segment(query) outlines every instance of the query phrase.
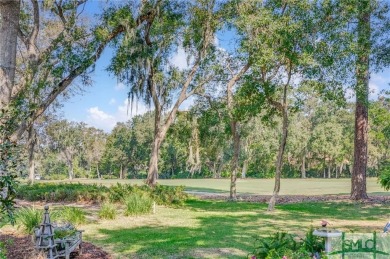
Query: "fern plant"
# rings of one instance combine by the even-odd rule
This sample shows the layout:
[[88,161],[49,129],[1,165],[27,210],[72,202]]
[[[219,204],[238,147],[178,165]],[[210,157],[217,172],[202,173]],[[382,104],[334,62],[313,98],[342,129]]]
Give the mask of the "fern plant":
[[21,208],[17,210],[15,218],[16,218],[16,224],[18,228],[22,228],[23,232],[27,234],[32,234],[35,228],[39,227],[40,223],[42,219],[43,211],[32,207],[24,207],[26,208]]

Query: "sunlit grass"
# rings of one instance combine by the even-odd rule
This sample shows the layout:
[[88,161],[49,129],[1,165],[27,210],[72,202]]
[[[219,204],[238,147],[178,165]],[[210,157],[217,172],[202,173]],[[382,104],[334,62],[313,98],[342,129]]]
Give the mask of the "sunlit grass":
[[267,204],[234,202],[189,200],[183,208],[170,208],[158,206],[155,214],[145,215],[137,217],[119,217],[114,221],[106,221],[96,225],[89,224],[84,226],[86,239],[104,248],[116,256],[115,258],[244,258],[252,249],[253,242],[256,235],[265,236],[277,231],[285,231],[303,235],[310,226],[319,227],[321,219],[327,219],[330,223],[330,227],[349,232],[365,232],[380,231],[390,215],[390,209],[387,205],[381,207],[356,203],[334,203],[322,202],[278,205],[276,212],[266,212]]
[[[349,194],[351,187],[351,180],[346,178],[340,179],[318,179],[311,178],[309,179],[282,179],[280,195],[312,195],[335,194]],[[187,191],[219,193],[229,193],[229,179],[159,179],[158,182],[163,185],[176,186],[185,186]],[[237,190],[238,194],[248,194],[271,195],[273,190],[274,180],[272,179],[237,179]],[[119,182],[123,184],[127,183],[140,185],[144,185],[144,180],[140,179],[123,180],[115,179],[100,180],[94,179],[76,179],[71,182],[76,183],[86,183],[90,184],[94,183],[109,186],[113,185]],[[373,195],[390,195],[390,192],[386,192],[378,183],[376,178],[367,178],[367,192]],[[49,181],[52,182],[70,182],[68,179],[63,181]]]

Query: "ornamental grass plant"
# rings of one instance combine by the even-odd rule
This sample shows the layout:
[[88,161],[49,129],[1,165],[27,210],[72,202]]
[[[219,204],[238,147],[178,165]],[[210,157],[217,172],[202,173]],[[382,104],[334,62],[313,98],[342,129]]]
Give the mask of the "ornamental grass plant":
[[98,212],[98,215],[100,219],[107,219],[112,220],[116,218],[117,216],[117,209],[115,205],[107,202],[106,202],[102,204]]
[[125,207],[125,213],[124,211],[125,216],[139,215],[146,214],[150,213],[152,211],[153,201],[151,197],[146,194],[142,193],[132,193],[125,199],[124,203]]
[[39,227],[40,224],[42,219],[43,211],[44,210],[37,209],[33,207],[25,207],[17,210],[15,215],[17,227],[22,229],[22,231],[26,234],[32,234],[35,228]]

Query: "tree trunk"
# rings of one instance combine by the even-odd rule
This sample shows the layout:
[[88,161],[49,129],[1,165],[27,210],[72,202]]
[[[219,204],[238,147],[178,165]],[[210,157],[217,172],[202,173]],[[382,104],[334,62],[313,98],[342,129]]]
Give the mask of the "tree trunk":
[[36,143],[36,135],[33,126],[30,126],[28,130],[28,150],[29,168],[29,180],[33,183],[35,179],[35,159],[34,155],[35,155],[34,151]]
[[101,177],[99,169],[98,162],[96,166],[97,176],[100,181],[101,179]]
[[371,52],[370,39],[371,34],[370,21],[370,15],[371,11],[370,0],[360,0],[358,3],[358,23],[357,27],[358,39],[357,41],[358,49],[356,65],[356,78],[357,83],[355,91],[356,97],[355,124],[354,147],[354,160],[351,183],[351,200],[359,200],[368,198],[366,188],[367,153],[368,149],[367,141],[368,135],[368,103],[369,81],[369,57]]
[[242,179],[245,179],[246,178],[246,174],[248,169],[248,165],[249,163],[248,159],[245,159],[243,163],[242,171],[241,176]]
[[336,178],[337,178],[341,177],[343,169],[343,165],[344,167],[343,163],[342,161],[338,171],[337,170],[336,168]]
[[233,201],[237,200],[236,193],[236,186],[237,176],[238,166],[240,151],[240,136],[238,130],[239,123],[236,121],[231,121],[231,127],[233,138],[233,144],[234,152],[232,162],[231,171],[232,169],[231,175],[230,196],[230,200],[234,200]]
[[121,163],[120,168],[119,175],[119,179],[123,179],[123,166]]
[[221,175],[224,164],[223,159],[222,157],[220,160],[220,164],[219,162],[216,173],[216,178],[219,179],[221,178]]
[[236,185],[238,166],[240,151],[240,134],[238,130],[239,124],[236,120],[233,115],[234,102],[233,97],[233,88],[236,83],[246,72],[249,68],[251,64],[247,63],[230,79],[227,85],[227,105],[229,116],[231,133],[232,135],[234,154],[231,163],[231,168],[230,199],[232,200],[236,200]]
[[329,164],[328,167],[328,177],[330,180],[331,176],[331,164]]
[[157,182],[158,176],[158,161],[160,145],[161,141],[161,136],[160,138],[159,134],[155,134],[155,135],[152,148],[151,153],[149,164],[148,174],[146,182],[149,186],[155,186]]
[[19,26],[20,0],[1,0],[0,3],[0,68],[0,109],[1,109],[8,105],[10,101],[14,82],[15,74],[16,59],[17,43],[17,38]]
[[212,170],[213,174],[213,178],[216,179],[217,177],[217,164],[214,160]]
[[285,103],[283,111],[282,130],[282,136],[280,144],[276,163],[275,182],[273,194],[269,202],[268,209],[268,211],[273,211],[275,206],[277,196],[278,196],[280,189],[280,182],[281,174],[283,163],[283,159],[288,133],[288,119],[287,106]]
[[306,154],[304,153],[302,158],[301,171],[301,178],[304,178],[302,179],[306,178],[306,169],[305,165],[306,161]]
[[73,169],[73,162],[70,161],[69,164],[68,168],[69,172],[68,171],[69,176],[69,180],[73,180],[74,176]]

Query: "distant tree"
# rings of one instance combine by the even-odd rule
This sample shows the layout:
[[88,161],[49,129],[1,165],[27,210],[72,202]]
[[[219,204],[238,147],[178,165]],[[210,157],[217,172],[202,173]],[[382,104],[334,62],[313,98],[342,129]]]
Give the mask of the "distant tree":
[[47,133],[50,137],[50,145],[52,145],[52,149],[57,151],[61,160],[65,162],[68,168],[68,176],[71,181],[75,176],[75,171],[74,171],[76,164],[81,156],[85,150],[83,135],[83,131],[85,130],[85,124],[77,124],[73,122],[69,122],[65,120],[61,120],[50,124],[48,130],[47,128]]
[[95,175],[92,171],[93,168],[96,169],[96,175],[99,180],[101,177],[99,169],[99,164],[104,152],[105,146],[106,144],[107,134],[102,131],[102,130],[91,127],[85,129],[84,135],[85,155],[88,165],[88,172],[89,170],[88,176],[92,178],[94,174]]

